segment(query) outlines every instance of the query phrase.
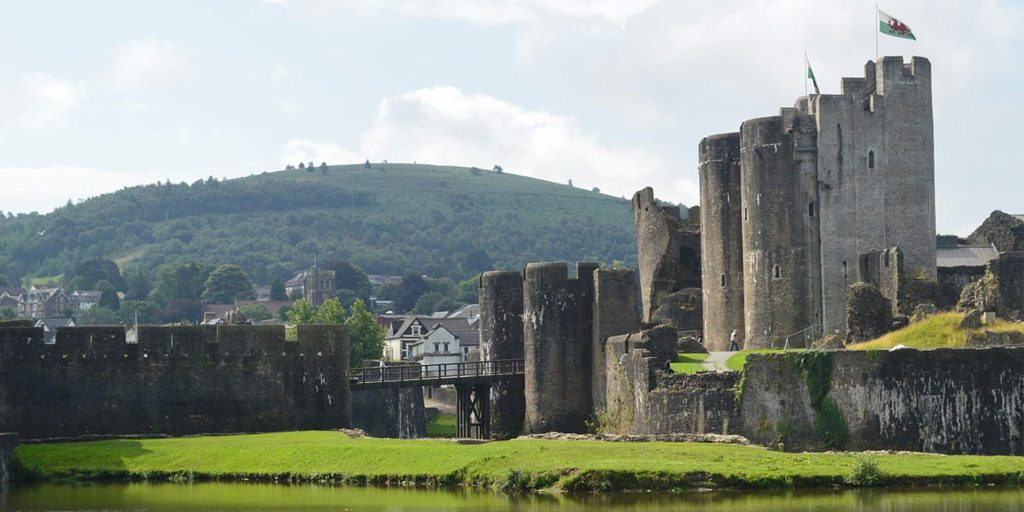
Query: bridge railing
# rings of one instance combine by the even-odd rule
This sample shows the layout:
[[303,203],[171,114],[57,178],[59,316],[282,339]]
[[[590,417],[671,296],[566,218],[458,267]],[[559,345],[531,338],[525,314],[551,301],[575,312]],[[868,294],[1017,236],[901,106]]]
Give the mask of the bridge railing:
[[400,365],[377,367],[354,368],[349,370],[349,377],[352,382],[361,384],[376,383],[397,383],[436,380],[457,380],[464,378],[515,375],[524,374],[524,359],[508,359],[504,360],[470,361],[466,362],[420,365]]

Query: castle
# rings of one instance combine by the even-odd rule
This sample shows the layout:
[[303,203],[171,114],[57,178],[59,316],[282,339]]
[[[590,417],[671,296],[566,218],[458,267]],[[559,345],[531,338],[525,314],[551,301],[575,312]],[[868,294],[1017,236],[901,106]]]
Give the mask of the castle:
[[[926,58],[914,57],[908,65],[899,57],[885,57],[879,62],[867,62],[863,78],[843,78],[839,95],[816,94],[799,98],[794,108],[783,108],[778,116],[751,119],[741,124],[739,132],[708,136],[699,143],[704,342],[710,350],[725,350],[734,329],[743,348],[762,348],[798,345],[826,334],[845,335],[847,290],[852,283],[869,280],[861,266],[869,253],[898,247],[902,258],[901,275],[935,281],[936,273],[933,124],[930,64]],[[885,256],[884,267],[895,264]]]

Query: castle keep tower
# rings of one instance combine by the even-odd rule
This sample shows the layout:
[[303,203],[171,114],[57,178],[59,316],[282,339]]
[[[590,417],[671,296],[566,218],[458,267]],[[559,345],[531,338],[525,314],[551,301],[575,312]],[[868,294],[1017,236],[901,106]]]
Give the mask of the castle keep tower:
[[729,133],[706,137],[699,144],[701,196],[701,257],[703,280],[704,342],[708,350],[723,351],[727,349],[732,330],[737,330],[738,341],[742,342],[744,338],[743,262],[742,258],[743,242],[740,178],[740,133]]
[[845,334],[845,301],[848,286],[862,279],[859,262],[864,253],[898,246],[904,255],[906,275],[935,280],[934,152],[930,65],[927,59],[915,57],[907,64],[899,57],[885,57],[879,62],[867,62],[863,78],[843,78],[841,94],[798,98],[795,109],[785,108],[776,116],[743,122],[740,133],[707,137],[700,144],[700,169],[702,216],[702,256],[705,345],[713,349],[723,349],[733,328],[745,330],[745,349],[799,344],[823,334]]
[[[524,358],[523,329],[523,281],[520,273],[512,271],[491,271],[481,274],[479,284],[480,316],[479,320],[481,360],[486,361]],[[490,431],[492,437],[502,439],[515,437],[521,432],[524,418],[525,396],[522,381],[494,381],[490,388]]]
[[567,263],[531,263],[526,266],[523,273],[523,311],[526,407],[524,433],[560,432],[584,433],[592,411],[591,371],[592,317],[596,263],[577,263],[577,278],[569,278]]

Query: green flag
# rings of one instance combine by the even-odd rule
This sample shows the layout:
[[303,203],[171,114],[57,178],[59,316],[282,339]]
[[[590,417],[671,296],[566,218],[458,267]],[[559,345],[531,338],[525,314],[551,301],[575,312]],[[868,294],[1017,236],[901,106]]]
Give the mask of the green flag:
[[815,93],[820,95],[820,90],[816,81],[816,79],[812,69],[809,63],[809,61],[805,61],[807,70],[807,78],[811,80],[814,87]]
[[879,29],[881,33],[896,37],[917,40],[909,26],[879,9],[878,11],[879,25]]

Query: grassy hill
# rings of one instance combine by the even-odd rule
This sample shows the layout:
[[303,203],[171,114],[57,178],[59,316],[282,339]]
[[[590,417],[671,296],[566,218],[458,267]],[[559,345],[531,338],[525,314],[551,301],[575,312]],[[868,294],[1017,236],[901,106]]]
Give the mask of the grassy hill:
[[99,257],[115,259],[121,266],[140,266],[150,271],[165,263],[187,260],[239,264],[259,282],[290,275],[311,263],[314,257],[350,260],[370,273],[397,274],[411,271],[462,279],[487,268],[518,269],[527,262],[549,260],[594,260],[635,265],[635,244],[629,202],[620,198],[522,176],[468,168],[405,164],[374,164],[280,171],[223,181],[201,180],[191,184],[161,183],[124,189],[44,214],[21,215],[0,220],[0,278],[12,283],[24,277],[62,274],[84,259]]

